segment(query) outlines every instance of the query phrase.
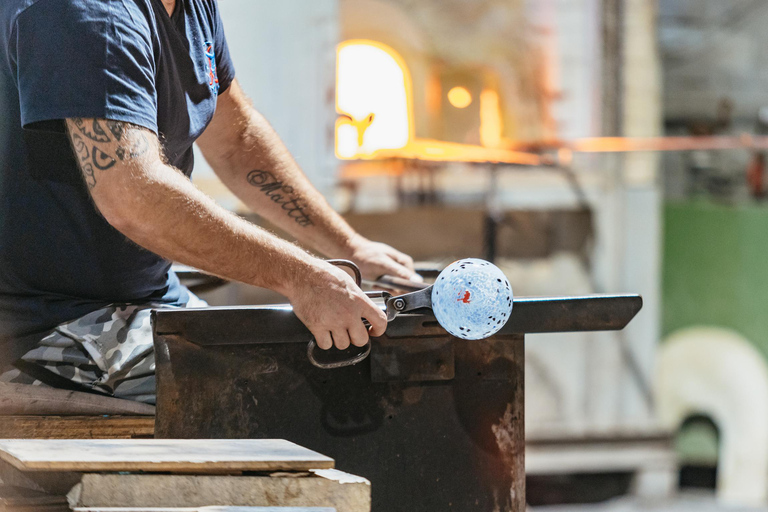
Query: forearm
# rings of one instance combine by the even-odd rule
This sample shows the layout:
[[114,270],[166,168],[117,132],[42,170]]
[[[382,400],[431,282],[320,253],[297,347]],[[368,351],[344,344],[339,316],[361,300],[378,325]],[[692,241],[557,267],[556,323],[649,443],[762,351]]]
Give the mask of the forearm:
[[167,259],[186,264],[225,278],[271,289],[288,296],[296,277],[306,273],[311,266],[311,256],[296,246],[278,238],[222,208],[195,187],[178,171],[159,163],[151,168],[143,170],[140,176],[123,176],[120,184],[107,194],[94,193],[95,202],[111,205],[102,212],[113,225],[135,243]]
[[225,210],[191,184],[181,172],[163,163],[157,138],[154,134],[126,123],[78,118],[67,121],[72,145],[95,205],[109,223],[137,244],[165,258],[187,264],[226,278],[272,289],[287,295],[299,276],[307,273],[315,259],[297,247],[281,240]]
[[[199,142],[207,159],[224,183],[251,209],[298,239],[302,244],[327,256],[334,257],[350,257],[357,234],[330,206],[325,199],[310,183],[266,119],[252,107],[237,86],[233,84],[234,91],[220,101],[229,101],[238,121],[234,126],[230,123],[212,132],[218,133],[218,138],[207,131]],[[222,144],[228,147],[228,151],[221,151]]]
[[356,233],[329,205],[319,192],[312,186],[268,122],[252,106],[236,81],[219,97],[216,112],[209,126],[198,141],[204,155],[222,181],[251,209],[295,237],[305,246],[329,257],[349,259],[357,263],[366,279],[375,279],[383,275],[391,275],[407,279],[418,278],[413,271],[413,259],[387,245],[370,241]]

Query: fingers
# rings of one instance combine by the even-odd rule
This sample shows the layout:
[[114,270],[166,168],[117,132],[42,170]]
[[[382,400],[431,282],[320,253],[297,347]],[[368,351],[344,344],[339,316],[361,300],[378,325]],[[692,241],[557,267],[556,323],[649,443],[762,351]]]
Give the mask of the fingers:
[[334,346],[338,349],[341,350],[347,349],[350,345],[350,337],[346,329],[334,329],[331,334],[333,341]]
[[331,332],[327,332],[323,335],[315,337],[317,346],[323,350],[327,350],[334,346],[341,351],[349,348],[350,344],[360,347],[365,346],[369,341],[369,333],[362,321],[352,323],[348,330],[337,329]]
[[362,317],[366,319],[371,325],[369,332],[370,336],[375,337],[383,335],[386,330],[387,324],[387,319],[385,313],[366,297],[367,301],[366,306],[363,312]]
[[384,275],[388,275],[404,279],[410,280],[414,273],[408,269],[404,266],[399,264],[392,259],[389,259],[388,263],[384,267]]
[[[350,345],[363,346],[369,342],[369,335],[380,336],[385,332],[387,323],[385,313],[356,286],[352,278],[343,271],[327,264],[324,272],[317,274],[324,279],[318,285],[308,281],[303,294],[297,294],[291,298],[295,314],[311,331],[319,348],[323,350],[328,350],[335,346],[338,350],[346,350]],[[386,262],[392,267],[405,269],[387,257]],[[363,318],[372,325],[370,332],[363,323]]]
[[398,263],[406,268],[412,272],[414,271],[414,262],[411,257],[396,250],[393,249],[387,253],[387,254]]
[[367,329],[362,321],[354,323],[349,327],[348,332],[351,343],[356,346],[361,347],[365,345],[369,342],[369,334]]
[[316,343],[319,348],[323,350],[328,350],[333,346],[333,342],[330,331],[322,331],[324,332],[314,333]]
[[397,277],[412,280],[419,280],[424,281],[415,272],[414,260],[409,256],[394,249],[395,248],[388,247],[384,254],[395,264],[389,266],[393,269],[388,274]]

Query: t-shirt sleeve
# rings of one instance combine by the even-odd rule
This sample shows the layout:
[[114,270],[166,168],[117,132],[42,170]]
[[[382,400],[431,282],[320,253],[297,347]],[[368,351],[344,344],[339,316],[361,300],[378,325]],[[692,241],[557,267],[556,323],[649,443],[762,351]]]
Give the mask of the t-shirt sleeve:
[[225,34],[224,26],[220,14],[218,2],[214,0],[215,16],[215,27],[214,25],[215,37],[217,75],[219,82],[219,94],[223,93],[231,84],[235,77],[235,71]]
[[27,128],[37,122],[77,117],[106,118],[133,123],[157,132],[157,96],[155,86],[155,66],[154,37],[149,27],[147,16],[136,3],[116,0],[47,0],[38,2],[24,11],[16,21],[12,58],[14,62],[20,98],[22,125]]

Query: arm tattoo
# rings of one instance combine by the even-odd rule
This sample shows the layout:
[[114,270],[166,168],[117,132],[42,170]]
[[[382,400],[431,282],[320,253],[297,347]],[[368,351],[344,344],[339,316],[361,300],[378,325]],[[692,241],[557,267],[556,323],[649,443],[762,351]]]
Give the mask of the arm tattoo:
[[314,225],[310,217],[305,210],[307,206],[302,198],[294,192],[294,188],[279,180],[269,171],[254,170],[248,173],[247,178],[248,183],[257,188],[275,203],[279,205],[286,212],[287,216],[291,218],[301,227],[305,227]]
[[144,155],[149,149],[149,142],[143,133],[138,133],[132,141],[126,146],[119,146],[116,150],[117,157],[121,160],[125,160],[128,158],[135,158]]
[[82,138],[77,133],[72,133],[71,136],[73,145],[76,153],[81,161],[88,159],[90,155],[87,147],[85,143]]
[[90,120],[90,126],[88,126],[89,122],[81,118],[75,118],[73,121],[76,126],[81,133],[93,141],[105,143],[106,142],[110,142],[111,140],[104,130],[98,119]]
[[95,174],[92,165],[88,163],[84,163],[86,164],[82,164],[82,171],[87,185],[89,189],[93,189],[96,185]]
[[106,123],[110,131],[114,136],[117,141],[121,141],[124,131],[123,123],[109,120],[107,120]]
[[92,155],[93,165],[98,169],[103,171],[108,169],[115,165],[116,160],[107,154],[102,151],[94,145],[92,151]]
[[132,129],[133,125],[117,121],[92,119],[73,118],[71,122],[77,130],[69,130],[71,143],[87,185],[91,189],[96,186],[97,178],[97,171],[107,171],[116,165],[119,160],[124,161],[142,156],[149,151],[151,145],[148,138],[141,129]]

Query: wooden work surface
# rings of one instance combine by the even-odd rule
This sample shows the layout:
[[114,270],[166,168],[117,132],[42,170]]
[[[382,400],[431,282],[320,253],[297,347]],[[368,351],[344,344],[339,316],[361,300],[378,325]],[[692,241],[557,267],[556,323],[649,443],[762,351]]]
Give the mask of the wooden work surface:
[[148,416],[32,416],[22,415],[6,416],[0,415],[0,439],[130,439],[139,438],[150,439],[154,437],[154,417]]
[[102,507],[94,508],[74,508],[75,512],[336,512],[336,508],[300,507],[240,507],[213,506],[209,507],[189,508],[149,508],[145,507],[137,508],[106,508]]
[[333,468],[335,460],[285,440],[258,439],[252,440],[156,440],[152,439],[98,440],[56,440],[52,439],[28,440],[0,440],[0,458],[22,471],[68,471],[79,472],[118,471],[171,472],[204,474],[211,473],[249,471],[302,471]]

